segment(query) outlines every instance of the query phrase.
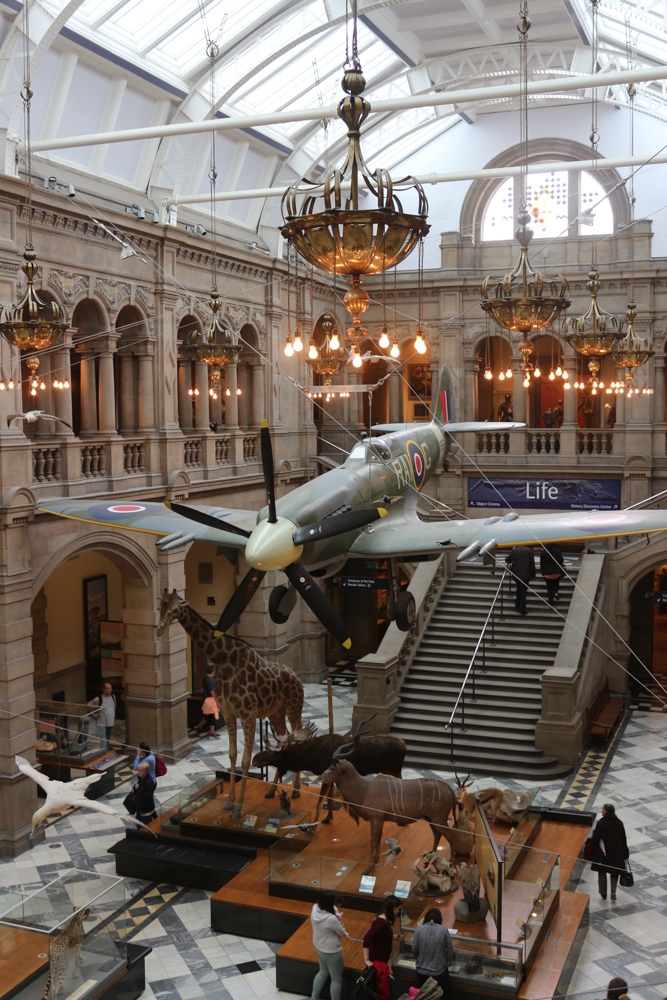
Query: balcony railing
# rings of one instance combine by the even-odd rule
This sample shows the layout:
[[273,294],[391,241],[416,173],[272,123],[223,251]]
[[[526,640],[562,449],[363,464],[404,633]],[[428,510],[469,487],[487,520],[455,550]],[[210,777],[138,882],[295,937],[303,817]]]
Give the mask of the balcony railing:
[[243,458],[244,462],[249,462],[258,460],[259,458],[258,435],[254,435],[244,436],[243,441]]
[[89,478],[100,477],[106,475],[106,447],[103,443],[102,445],[95,445],[85,446],[81,448],[81,474],[83,478]]
[[184,468],[197,468],[202,466],[202,441],[199,439],[188,439],[184,441]]
[[560,451],[560,432],[547,430],[543,431],[537,431],[527,430],[525,433],[525,445],[527,454],[558,454]]
[[477,447],[478,453],[482,454],[486,453],[491,454],[505,454],[509,453],[510,447],[510,432],[480,432],[477,436]]
[[215,460],[216,464],[226,464],[230,463],[231,441],[230,437],[222,437],[215,440]]
[[613,452],[613,432],[609,430],[587,430],[577,432],[577,454],[604,455],[604,454],[611,455]]
[[141,442],[125,443],[123,449],[123,460],[125,473],[129,475],[142,473],[146,473],[146,451],[144,443]]
[[47,482],[51,482],[62,479],[62,457],[60,447],[41,447],[32,449],[32,474],[33,482],[43,483]]

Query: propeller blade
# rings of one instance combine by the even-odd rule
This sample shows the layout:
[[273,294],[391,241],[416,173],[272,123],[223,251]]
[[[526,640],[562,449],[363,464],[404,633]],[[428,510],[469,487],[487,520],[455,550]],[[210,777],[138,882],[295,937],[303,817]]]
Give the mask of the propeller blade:
[[246,538],[250,538],[250,532],[227,521],[222,520],[212,515],[195,509],[186,505],[175,502],[166,502],[165,505],[175,513],[185,517],[190,520],[206,525],[206,526],[228,531]]
[[330,516],[320,521],[300,527],[293,535],[293,541],[295,545],[303,545],[309,542],[314,542],[345,533],[365,526],[385,516],[388,512],[383,508],[373,508],[375,509],[356,510],[344,512]]
[[236,622],[251,600],[265,575],[264,571],[252,568],[246,575],[228,602],[221,615],[215,629],[215,634],[223,634]]
[[274,465],[271,439],[267,421],[263,420],[261,426],[260,438],[261,448],[262,465],[268,508],[268,523],[276,523],[277,519],[275,500]]
[[302,564],[298,562],[294,562],[283,569],[292,584],[320,621],[337,640],[348,650],[351,646],[351,640],[347,630],[331,603]]

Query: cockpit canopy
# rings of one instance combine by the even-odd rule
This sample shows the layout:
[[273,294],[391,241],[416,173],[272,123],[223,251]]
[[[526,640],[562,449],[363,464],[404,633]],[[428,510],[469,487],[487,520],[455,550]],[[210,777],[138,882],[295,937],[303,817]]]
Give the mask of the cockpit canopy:
[[348,456],[348,460],[363,461],[369,463],[390,461],[392,457],[392,448],[390,439],[383,437],[375,439],[357,443]]

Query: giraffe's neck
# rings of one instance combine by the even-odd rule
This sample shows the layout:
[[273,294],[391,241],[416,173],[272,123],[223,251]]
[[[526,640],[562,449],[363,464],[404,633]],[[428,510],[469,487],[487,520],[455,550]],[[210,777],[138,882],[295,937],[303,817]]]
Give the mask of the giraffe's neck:
[[233,650],[239,651],[242,655],[238,660],[245,659],[250,648],[247,643],[224,634],[220,635],[215,635],[215,628],[192,608],[188,603],[184,602],[179,607],[178,620],[184,629],[194,642],[201,647],[211,661],[217,665],[223,675],[231,668],[229,657]]

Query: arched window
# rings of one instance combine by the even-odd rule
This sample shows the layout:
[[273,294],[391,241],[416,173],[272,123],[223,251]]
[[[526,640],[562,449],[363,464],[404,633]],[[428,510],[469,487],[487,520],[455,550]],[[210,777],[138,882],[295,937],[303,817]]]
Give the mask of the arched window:
[[[571,171],[565,170],[531,174],[527,175],[527,199],[535,237],[547,239],[584,234],[601,235],[613,232],[614,225],[613,212],[604,188],[589,171]],[[489,200],[484,211],[482,225],[482,240],[513,240],[519,193],[519,179],[511,176],[499,186]]]
[[[617,171],[606,167],[584,169],[574,166],[575,162],[590,161],[590,148],[565,138],[531,140],[528,144],[528,165],[537,172],[527,174],[527,195],[535,239],[549,240],[560,237],[590,237],[619,231],[630,219],[628,198]],[[492,178],[476,179],[471,185],[461,208],[460,233],[476,243],[483,241],[514,241],[515,219],[521,196],[521,177],[513,176],[508,178]],[[517,145],[504,151],[486,164],[488,168],[515,167],[521,163],[522,151]],[[548,170],[543,168],[560,161],[563,168]]]

